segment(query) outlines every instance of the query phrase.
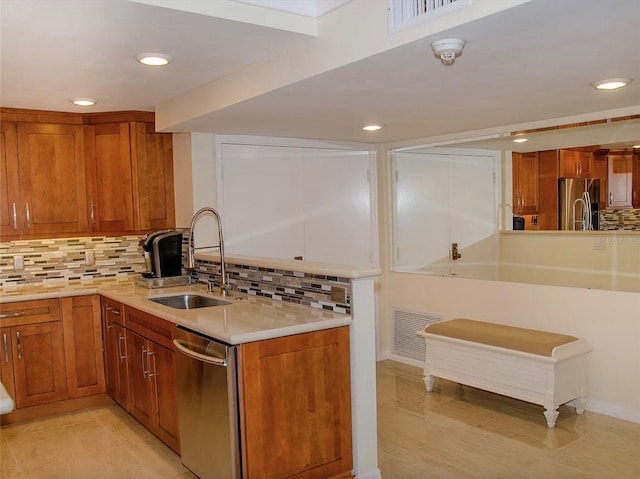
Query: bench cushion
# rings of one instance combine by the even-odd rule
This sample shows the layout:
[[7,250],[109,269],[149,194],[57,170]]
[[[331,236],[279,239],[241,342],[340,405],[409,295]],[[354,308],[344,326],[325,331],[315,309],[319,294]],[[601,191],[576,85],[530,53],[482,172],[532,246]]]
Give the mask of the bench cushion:
[[425,332],[493,346],[545,356],[552,356],[552,352],[555,347],[578,340],[572,336],[561,334],[503,325],[468,319],[454,319],[428,325],[425,329]]

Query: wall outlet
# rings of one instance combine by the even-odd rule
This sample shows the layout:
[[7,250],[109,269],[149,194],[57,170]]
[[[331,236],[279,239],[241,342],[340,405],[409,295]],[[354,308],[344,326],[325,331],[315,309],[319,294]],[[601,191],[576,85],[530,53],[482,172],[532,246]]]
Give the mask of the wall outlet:
[[598,236],[600,237],[596,237],[593,239],[592,248],[594,250],[604,250],[605,248],[605,237],[603,236]]
[[346,302],[346,288],[342,287],[335,286],[331,286],[331,300],[337,303],[340,303],[345,304]]
[[14,270],[16,271],[23,270],[24,268],[24,257],[21,255],[15,255],[13,258],[14,266]]
[[95,265],[95,251],[93,250],[85,250],[85,264],[86,266],[90,266]]

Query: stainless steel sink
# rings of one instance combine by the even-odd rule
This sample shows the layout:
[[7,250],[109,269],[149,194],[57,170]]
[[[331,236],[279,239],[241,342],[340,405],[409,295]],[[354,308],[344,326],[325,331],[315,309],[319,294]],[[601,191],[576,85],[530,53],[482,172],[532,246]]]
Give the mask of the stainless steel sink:
[[147,298],[151,301],[177,309],[192,309],[209,307],[222,306],[232,304],[229,302],[210,297],[189,293],[184,294],[159,297]]

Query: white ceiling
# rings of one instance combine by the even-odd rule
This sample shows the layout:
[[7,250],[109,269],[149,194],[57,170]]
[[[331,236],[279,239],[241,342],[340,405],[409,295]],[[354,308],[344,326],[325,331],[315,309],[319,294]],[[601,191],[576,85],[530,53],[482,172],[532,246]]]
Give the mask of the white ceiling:
[[[454,28],[437,36],[467,39],[463,56],[451,67],[442,66],[430,52],[431,37],[422,39],[211,113],[186,123],[190,131],[199,131],[377,142],[394,142],[409,139],[592,113],[640,105],[640,0],[536,0]],[[155,105],[270,56],[295,42],[309,41],[309,37],[295,33],[120,0],[1,0],[1,106],[80,112],[67,99],[90,96],[100,101],[91,111],[152,110]],[[146,68],[133,62],[133,55],[145,51],[159,51],[171,54],[175,60],[165,69]],[[629,76],[635,79],[627,88],[614,92],[598,92],[588,85],[594,80]],[[368,121],[383,122],[386,129],[373,135],[361,131],[359,126]]]

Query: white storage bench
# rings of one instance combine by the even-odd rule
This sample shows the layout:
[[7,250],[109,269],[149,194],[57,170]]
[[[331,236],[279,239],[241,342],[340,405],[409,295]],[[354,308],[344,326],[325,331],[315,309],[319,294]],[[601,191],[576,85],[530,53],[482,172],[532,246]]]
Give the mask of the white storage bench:
[[435,376],[543,406],[548,427],[554,427],[560,405],[574,401],[578,415],[583,413],[586,400],[586,355],[592,350],[585,340],[565,335],[466,319],[455,319],[428,325],[426,329],[417,333],[424,338],[426,345],[426,358],[424,368],[424,380],[427,391],[432,391]]

